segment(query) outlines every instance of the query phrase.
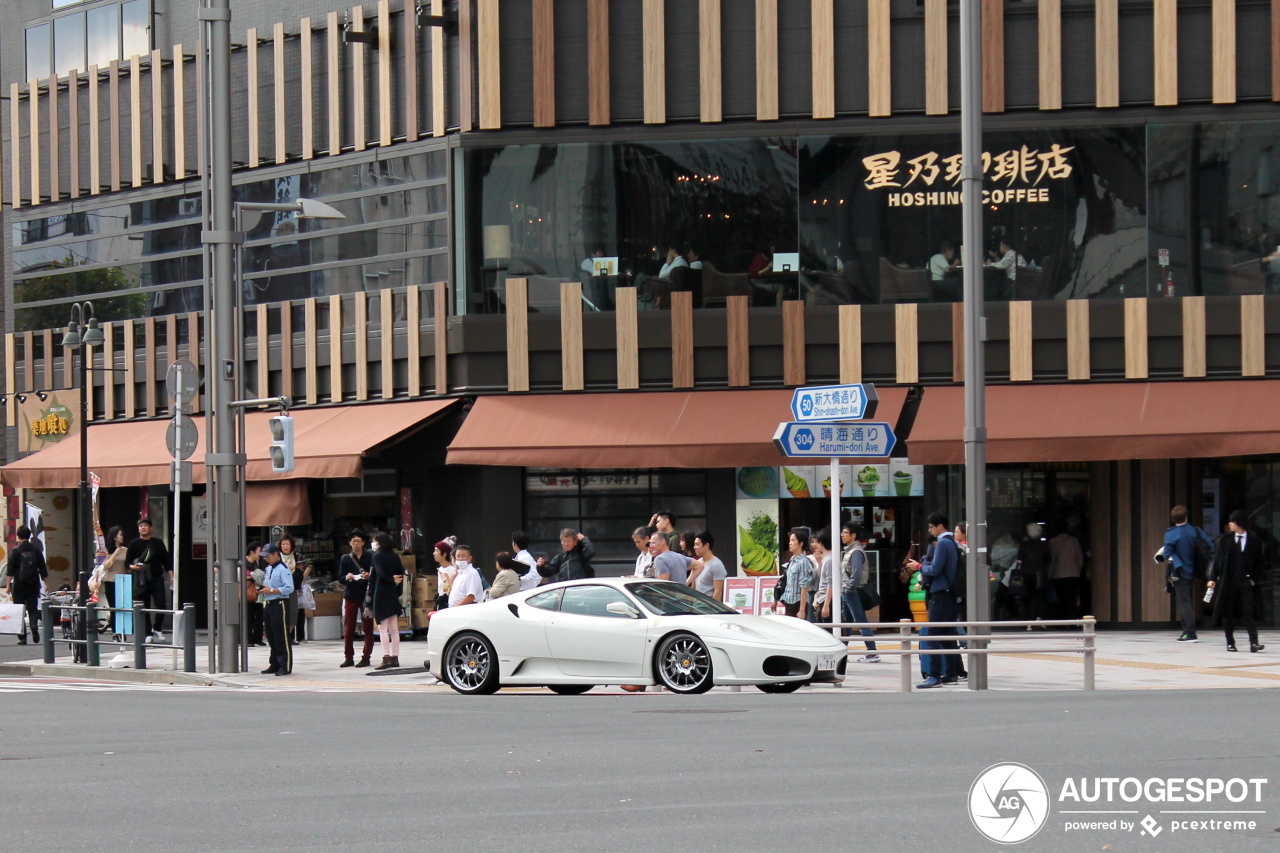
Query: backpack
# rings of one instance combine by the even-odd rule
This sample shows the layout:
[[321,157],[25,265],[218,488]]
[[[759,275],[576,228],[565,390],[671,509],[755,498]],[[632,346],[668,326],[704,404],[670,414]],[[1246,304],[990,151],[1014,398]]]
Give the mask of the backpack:
[[967,555],[964,549],[960,548],[958,544],[953,542],[957,555],[956,567],[953,575],[949,582],[949,587],[958,600],[962,600],[965,594],[967,581]]
[[1193,570],[1193,577],[1198,580],[1205,580],[1213,559],[1213,549],[1212,544],[1206,535],[1199,528],[1195,528],[1197,534]]
[[33,550],[29,547],[21,549],[19,565],[14,584],[15,594],[20,593],[24,598],[39,590],[40,576]]

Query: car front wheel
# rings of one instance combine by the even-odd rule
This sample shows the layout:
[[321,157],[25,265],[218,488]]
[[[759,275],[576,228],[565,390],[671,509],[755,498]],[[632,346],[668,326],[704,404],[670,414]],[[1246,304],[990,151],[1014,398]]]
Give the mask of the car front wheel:
[[467,632],[451,639],[446,647],[443,659],[444,674],[449,685],[460,693],[472,695],[492,694],[499,688],[497,657],[492,645],[483,635]]
[[703,693],[710,689],[713,683],[711,658],[708,650],[699,638],[689,633],[678,633],[667,637],[660,643],[655,656],[656,676],[661,685],[675,693],[688,694]]

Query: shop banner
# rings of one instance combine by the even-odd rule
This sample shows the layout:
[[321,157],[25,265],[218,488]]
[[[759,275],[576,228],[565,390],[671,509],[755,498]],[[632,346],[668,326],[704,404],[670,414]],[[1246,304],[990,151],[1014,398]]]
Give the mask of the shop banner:
[[779,470],[769,466],[740,467],[736,471],[736,496],[738,500],[748,500],[774,498],[779,495]]
[[773,575],[777,573],[778,555],[780,550],[779,531],[779,509],[777,499],[767,500],[740,500],[736,502],[737,526],[737,560],[738,574],[746,576]]
[[771,615],[773,611],[776,577],[748,577],[746,578],[727,578],[724,587],[724,601],[727,605],[743,615]]
[[24,395],[26,400],[18,404],[18,451],[20,456],[27,455],[58,443],[68,436],[76,434],[80,428],[78,417],[80,394],[78,389],[46,392],[46,399],[42,401],[33,393]]
[[924,465],[911,465],[907,459],[891,459],[889,465],[889,479],[892,490],[891,494],[902,497],[909,496],[920,497],[924,496]]

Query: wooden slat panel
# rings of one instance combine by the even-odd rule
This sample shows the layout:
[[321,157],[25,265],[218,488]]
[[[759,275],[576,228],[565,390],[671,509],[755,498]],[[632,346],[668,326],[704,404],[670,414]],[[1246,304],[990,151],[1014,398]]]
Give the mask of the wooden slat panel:
[[186,176],[185,163],[185,94],[184,71],[185,58],[182,44],[176,44],[173,48],[173,58],[172,73],[174,149],[173,153],[174,173],[177,180],[181,180]]
[[135,54],[129,58],[130,88],[130,140],[131,144],[130,159],[130,178],[133,187],[140,187],[142,183],[142,147],[141,92],[141,72],[140,57]]
[[1067,341],[1068,381],[1082,381],[1091,379],[1089,302],[1085,299],[1073,299],[1067,301]]
[[63,347],[63,376],[62,387],[68,388],[72,388],[74,384],[72,375],[73,371],[72,353],[69,348]]
[[[10,156],[11,174],[10,178],[11,206],[16,209],[21,207],[21,128],[20,91],[19,84],[13,82],[10,86]],[[90,138],[96,139],[97,134],[93,133]],[[95,117],[92,127],[97,128]],[[96,109],[90,111],[96,114]]]
[[124,320],[123,325],[122,345],[124,386],[124,418],[133,418],[136,414],[136,364],[134,320]]
[[457,9],[458,31],[458,67],[465,70],[459,75],[458,86],[458,99],[459,131],[464,133],[473,131],[473,112],[474,108],[472,70],[474,66],[474,58],[472,52],[473,22],[472,14],[473,6],[471,2],[459,3]]
[[151,122],[152,136],[151,151],[152,183],[161,183],[165,180],[164,157],[164,72],[162,51],[155,49],[151,54],[150,74],[151,102]]
[[280,395],[290,400],[293,400],[293,355],[292,302],[286,301],[280,304],[280,352],[281,386]]
[[947,0],[925,0],[925,112],[930,115],[946,115],[949,111],[948,74],[948,37]]
[[[206,161],[206,146],[204,137],[206,133],[205,111],[197,106],[196,113],[196,175],[205,175]],[[195,89],[198,104],[200,98],[199,93],[206,91],[206,84],[204,67],[206,63],[199,61],[199,57],[203,56],[203,39],[196,39],[196,53],[197,60],[194,64],[195,70]]]
[[1213,79],[1213,103],[1235,103],[1236,96],[1236,0],[1213,0],[1212,15]]
[[784,385],[804,385],[806,376],[805,351],[805,336],[804,302],[799,300],[783,301],[783,329]]
[[109,420],[114,419],[115,409],[115,373],[111,372],[114,367],[115,358],[114,335],[115,323],[106,322],[101,324],[104,337],[103,350],[103,381],[104,419]]
[[835,118],[835,79],[834,12],[833,0],[811,0],[811,62],[812,84],[812,118],[817,119]]
[[448,393],[448,298],[447,283],[441,282],[435,284],[433,288],[434,316],[434,329],[433,336],[434,352],[435,394],[442,395]]
[[[432,95],[432,135],[436,137],[444,136],[446,129],[445,71],[444,32],[442,27],[432,27],[431,32],[431,73]],[[432,0],[432,15],[443,16],[444,0]]]
[[646,124],[660,124],[666,122],[665,97],[665,11],[664,0],[643,0],[642,14],[643,18],[642,27],[644,110],[644,120]]
[[276,22],[273,29],[273,74],[275,163],[280,164],[287,162],[286,101],[285,41],[284,23]]
[[329,351],[330,373],[330,400],[334,402],[342,401],[344,392],[343,387],[342,356],[343,318],[342,299],[340,294],[331,294],[329,298]]
[[562,372],[562,389],[568,391],[582,391],[584,386],[583,365],[582,294],[582,286],[580,281],[564,281],[560,285],[561,337]]
[[952,303],[952,342],[953,382],[961,383],[965,381],[964,309],[963,302]]
[[721,8],[719,0],[699,0],[699,26],[700,118],[702,122],[721,122],[722,116]]
[[896,381],[900,384],[912,384],[919,381],[919,351],[918,312],[917,305],[913,303],[897,303],[895,307]]
[[55,76],[50,78],[48,90],[49,138],[49,174],[50,196],[51,201],[56,203],[60,198],[60,176],[59,145],[60,115],[58,100],[58,78]]
[[259,303],[256,307],[257,338],[256,343],[256,379],[257,397],[264,398],[270,396],[269,318],[268,305]]
[[337,156],[341,150],[341,114],[342,116],[340,30],[338,12],[330,12],[326,20],[327,51],[326,66],[327,98],[326,111],[328,119],[328,149],[331,156]]
[[381,395],[383,399],[391,399],[394,395],[394,343],[395,339],[393,293],[390,288],[385,288],[380,291],[380,339]]
[[304,303],[304,314],[305,400],[308,405],[315,405],[318,401],[318,339],[317,322],[318,306],[316,297],[308,297]]
[[[195,367],[198,373],[201,362],[200,331],[200,314],[190,311],[187,315],[187,357]],[[193,401],[195,411],[201,411],[201,399],[198,391],[197,395]]]
[[844,384],[861,383],[863,374],[862,353],[862,328],[861,305],[839,305],[839,344],[840,382]]
[[[166,343],[165,348],[165,375],[167,379],[168,366],[176,362],[179,358],[177,331],[177,315],[172,314],[165,316]],[[163,410],[171,416],[174,412],[175,402],[167,393],[167,388],[165,393],[157,393],[157,400],[164,401]]]
[[1143,298],[1126,298],[1124,302],[1125,374],[1127,379],[1148,379],[1148,343],[1147,300]]
[[1118,0],[1095,0],[1095,88],[1096,106],[1100,108],[1111,108],[1119,106],[1119,50],[1118,27]]
[[145,410],[148,417],[153,417],[157,414],[156,385],[156,329],[154,317],[147,317],[144,322],[144,368],[143,375],[145,387]]
[[80,148],[81,122],[79,116],[79,70],[73,69],[69,75],[68,101],[69,121],[68,131],[69,153],[69,192],[72,199],[79,199],[81,187]]
[[389,0],[378,0],[378,37],[379,41],[378,58],[379,126],[379,142],[382,147],[390,146],[392,141],[391,44],[390,6]]
[[249,81],[246,87],[247,97],[246,113],[248,148],[248,168],[257,168],[260,164],[259,111],[259,90],[258,37],[256,28],[248,28],[246,35],[246,80]]
[[16,391],[16,342],[14,333],[5,333],[5,386],[4,390],[6,394],[5,417],[7,426],[12,427],[16,425],[17,402],[12,396]]
[[416,285],[406,289],[406,308],[407,318],[406,322],[407,342],[408,380],[407,394],[411,398],[415,398],[421,394],[421,336],[422,328],[420,304],[420,289]]
[[756,0],[755,10],[756,14],[756,98],[757,120],[774,121],[779,119],[778,79],[778,27],[777,0]]
[[[42,369],[41,374],[43,388],[54,389],[58,387],[55,375],[56,359],[53,348],[52,329],[44,329],[41,334]],[[61,387],[71,387],[70,384],[65,384]],[[70,373],[68,368],[66,372]]]
[[750,297],[743,295],[728,297],[726,301],[727,339],[727,365],[728,383],[730,387],[746,387],[750,385],[749,328],[749,315]]
[[[351,42],[353,128],[353,147],[355,151],[365,151],[367,140],[366,73],[366,59],[367,53],[365,45],[360,42]],[[352,31],[359,33],[364,32],[364,18],[362,5],[352,6],[350,22]]]
[[23,335],[24,390],[30,392],[36,390],[35,376],[34,331],[25,331]]
[[476,15],[478,62],[477,79],[480,129],[499,129],[501,125],[501,84],[499,22],[499,11],[498,0],[477,0]]
[[508,392],[524,392],[529,390],[529,353],[527,287],[527,278],[508,278],[506,282],[507,373]]
[[1153,44],[1154,48],[1154,103],[1158,106],[1178,104],[1177,57],[1177,0],[1154,0]]
[[40,129],[39,110],[39,81],[33,78],[29,82],[28,95],[29,117],[29,129],[28,142],[30,174],[31,202],[32,206],[40,204],[42,199],[41,186]]
[[1004,0],[982,0],[982,43],[983,111],[987,113],[1002,113],[1005,107],[1004,58]]
[[868,0],[867,8],[868,20],[868,52],[869,116],[887,116],[891,114],[891,7],[890,0]]
[[1207,373],[1206,350],[1205,301],[1203,296],[1182,298],[1183,368],[1183,375],[1188,378],[1205,377]]
[[618,287],[615,292],[615,316],[617,372],[617,386],[619,390],[630,390],[639,388],[638,343],[638,315],[637,290],[633,287]]
[[354,319],[353,323],[355,346],[356,400],[361,401],[367,400],[369,395],[368,382],[369,361],[368,344],[368,294],[362,291],[354,293]]
[[692,388],[694,383],[693,326],[693,314],[692,291],[678,291],[671,294],[671,308],[672,368],[672,388]]
[[1059,110],[1062,106],[1061,0],[1038,0],[1039,45],[1039,109],[1044,110]]
[[554,27],[554,0],[532,0],[533,102],[534,103],[534,127],[551,127],[555,125],[555,77],[554,58],[555,50]]
[[1032,350],[1033,333],[1032,326],[1032,303],[1028,301],[1010,301],[1009,306],[1009,346],[1010,380],[1015,382],[1022,381],[1031,381],[1033,377]]
[[1265,376],[1265,297],[1260,294],[1240,296],[1241,324],[1241,355],[1243,376]]
[[306,160],[312,159],[315,153],[314,122],[314,96],[313,37],[310,17],[304,17],[300,23],[300,75],[301,103],[301,159]]
[[589,124],[594,125],[609,125],[611,118],[610,89],[609,16],[608,0],[588,0],[588,58]]
[[417,0],[403,0],[403,37],[404,73],[403,79],[406,141],[415,141],[420,137],[419,120],[419,113],[417,19]]

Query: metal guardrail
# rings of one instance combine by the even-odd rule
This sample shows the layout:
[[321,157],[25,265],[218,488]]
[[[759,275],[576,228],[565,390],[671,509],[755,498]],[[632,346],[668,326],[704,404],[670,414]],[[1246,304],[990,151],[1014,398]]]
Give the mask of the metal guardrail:
[[[875,649],[875,655],[899,656],[900,660],[902,692],[911,692],[913,682],[910,660],[912,655],[1067,654],[1081,654],[1083,658],[1083,690],[1095,691],[1096,619],[1090,615],[1078,620],[933,622],[916,622],[907,618],[898,622],[856,623],[814,623],[816,627],[828,629],[854,629],[888,630],[896,633],[868,636],[857,634],[836,637],[848,644],[871,641],[881,644],[898,640],[898,648]],[[968,632],[971,628],[1032,628],[1076,627],[1082,629],[1080,633],[1011,632],[956,635],[922,636],[916,632],[921,628],[963,628]],[[1046,647],[995,649],[987,646],[994,641],[1027,641],[1068,640],[1078,644]],[[933,640],[964,642],[967,647],[954,649],[928,649],[919,647],[919,643]]]
[[[196,673],[196,640],[195,605],[187,602],[182,609],[182,645],[170,644],[146,644],[140,628],[144,614],[164,614],[173,615],[174,611],[166,609],[144,609],[140,603],[130,608],[100,607],[92,602],[81,605],[55,604],[49,597],[41,601],[41,625],[44,632],[43,643],[44,664],[56,663],[56,642],[68,642],[73,645],[84,645],[86,666],[100,667],[100,646],[132,647],[134,654],[134,668],[140,670],[147,669],[147,649],[183,651],[183,672]],[[133,620],[132,640],[128,642],[106,641],[98,639],[96,627],[99,613],[132,613]],[[55,607],[61,611],[80,611],[84,613],[84,639],[74,637],[58,641],[53,638],[53,611]]]

